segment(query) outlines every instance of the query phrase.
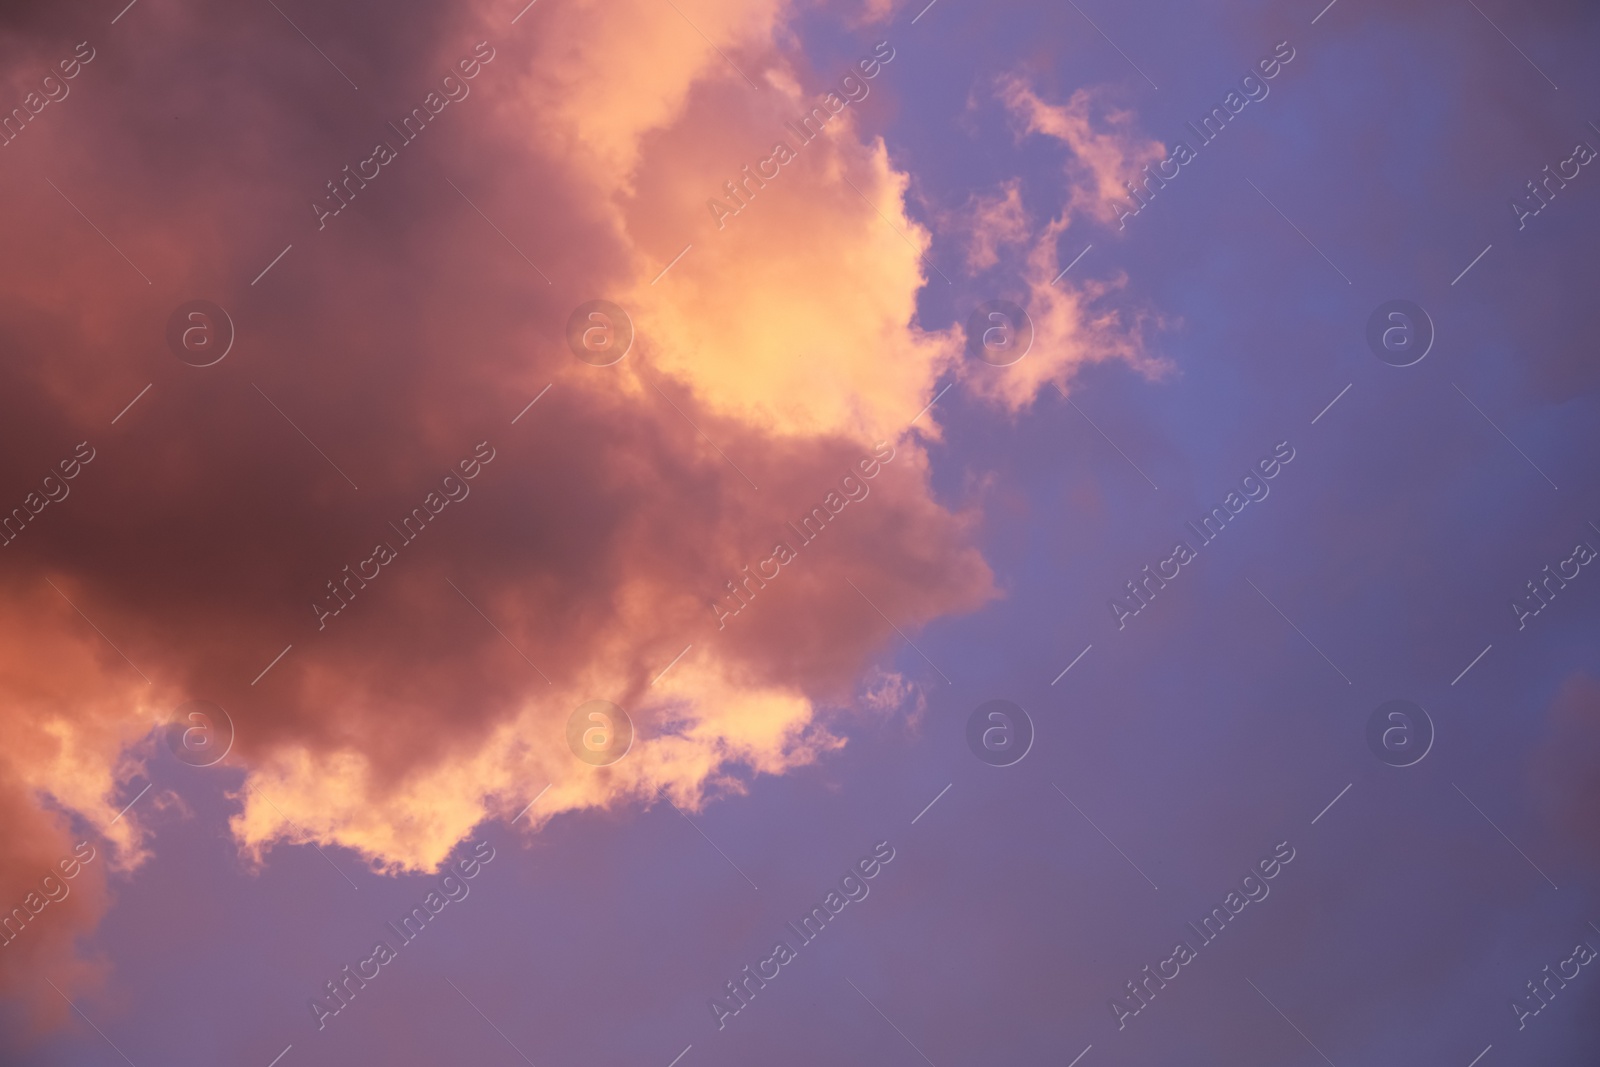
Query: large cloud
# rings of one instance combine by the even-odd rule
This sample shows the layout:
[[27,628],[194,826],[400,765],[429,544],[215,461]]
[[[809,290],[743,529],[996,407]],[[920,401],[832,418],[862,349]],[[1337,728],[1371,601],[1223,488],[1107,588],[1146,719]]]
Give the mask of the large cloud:
[[[153,729],[190,697],[221,703],[239,728],[229,765],[245,770],[233,832],[258,862],[277,841],[347,845],[380,869],[428,869],[485,816],[512,816],[550,784],[531,817],[668,793],[682,805],[809,760],[841,742],[818,723],[820,707],[849,704],[860,672],[896,634],[994,595],[969,517],[933,500],[926,456],[905,429],[957,354],[957,338],[913,322],[928,236],[905,212],[906,178],[847,109],[723,230],[705,204],[827,88],[775,45],[780,4],[540,4],[511,27],[498,7],[358,23],[353,12],[289,11],[324,56],[281,19],[143,2],[111,28],[80,29],[60,12],[15,19],[4,44],[8,69],[44,72],[91,32],[96,56],[5,152],[7,213],[0,324],[9,349],[0,412],[8,509],[86,440],[95,457],[6,547],[0,625],[17,653],[0,678],[11,740],[0,760],[0,803],[9,826],[0,889],[20,899],[39,868],[88,834],[112,851],[24,956],[67,988],[91,974],[66,948],[104,910],[103,870],[142,855],[141,807],[115,817],[149,767]],[[581,301],[605,297],[629,306],[639,337],[626,360],[609,368],[580,363],[565,346],[566,317]],[[594,697],[625,706],[640,734],[630,755],[606,769],[578,762],[564,742],[568,714]],[[238,329],[232,352],[212,367],[185,366],[162,336],[171,309],[196,296],[224,305]],[[482,40],[494,55],[409,145],[392,130]],[[797,553],[736,617],[712,603],[783,540]],[[396,151],[335,216],[311,205],[382,139]],[[482,465],[410,544],[395,527],[475,453]],[[334,615],[329,589],[382,541],[396,553]],[[812,545],[784,525],[855,494]],[[868,482],[856,465],[881,442],[896,452]],[[3,980],[20,981],[16,952],[0,958]],[[657,283],[651,281],[691,241],[695,248]]]
[[[231,829],[254,863],[283,841],[344,845],[385,871],[433,868],[479,820],[530,810],[532,827],[565,810],[669,797],[689,807],[842,745],[818,712],[854,704],[861,673],[899,634],[995,596],[972,516],[933,498],[927,453],[907,426],[950,372],[965,376],[959,327],[926,329],[916,320],[931,234],[907,210],[909,178],[861,124],[861,100],[893,86],[895,46],[863,35],[853,76],[809,69],[791,52],[781,3],[539,4],[510,25],[498,5],[370,20],[353,11],[220,12],[145,1],[108,30],[44,7],[15,13],[1,45],[17,98],[89,34],[94,57],[6,149],[0,324],[10,350],[0,404],[6,506],[32,507],[45,475],[84,448],[95,457],[6,544],[0,624],[18,654],[0,677],[13,742],[0,758],[0,815],[17,829],[0,858],[0,889],[21,899],[38,868],[90,834],[109,854],[26,952],[0,956],[0,982],[40,963],[67,988],[95,974],[67,949],[105,909],[104,871],[137,864],[149,846],[139,807],[117,816],[151,768],[160,726],[189,698],[217,701],[238,727],[229,765],[244,772]],[[1038,355],[1004,377],[971,378],[977,391],[1014,409],[1088,359],[1144,359],[1136,330],[1095,303],[1116,285],[1052,285],[1063,215],[1029,242],[1015,190],[983,217],[1004,228],[977,265],[1005,263],[1039,323]],[[1037,131],[1065,139],[1090,170],[1068,173],[1073,205],[1142,152],[1119,115],[1097,133],[1083,99],[1057,108],[1010,81],[1004,97]],[[174,307],[199,296],[227,308],[238,336],[223,361],[200,369],[176,360],[163,335]],[[628,757],[606,768],[579,762],[565,743],[568,715],[591,698],[624,706],[639,733]],[[624,361],[604,368],[576,359],[565,338],[572,309],[598,297],[626,305],[638,336]],[[400,528],[416,508],[432,516],[414,540]],[[428,122],[408,141],[398,129],[417,107]],[[921,707],[915,679],[896,677],[895,693]],[[812,112],[825,128],[804,139],[791,125]],[[818,514],[830,520],[813,542],[795,529]]]

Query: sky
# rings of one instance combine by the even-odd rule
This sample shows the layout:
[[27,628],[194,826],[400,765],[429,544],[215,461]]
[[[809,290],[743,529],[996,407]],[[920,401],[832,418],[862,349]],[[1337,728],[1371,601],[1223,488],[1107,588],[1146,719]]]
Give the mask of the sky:
[[11,1065],[613,1064],[1248,1065],[1577,1064],[1600,1050],[1600,423],[1592,251],[1600,237],[1600,12],[1555,0],[1168,4],[672,0],[19,2],[0,13],[0,1061]]

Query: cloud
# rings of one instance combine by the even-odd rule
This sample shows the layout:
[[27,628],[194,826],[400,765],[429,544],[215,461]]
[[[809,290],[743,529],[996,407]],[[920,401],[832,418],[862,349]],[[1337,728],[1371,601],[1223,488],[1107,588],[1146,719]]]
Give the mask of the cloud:
[[[926,455],[904,430],[958,354],[955,331],[924,330],[914,321],[930,235],[905,212],[907,177],[847,110],[722,231],[704,202],[819,98],[823,81],[778,50],[780,4],[683,4],[710,47],[668,4],[540,5],[511,33],[466,9],[395,21],[360,37],[331,14],[316,35],[360,84],[360,98],[298,37],[205,10],[136,9],[59,109],[7,152],[27,154],[10,181],[0,325],[14,344],[0,397],[6,509],[81,440],[98,450],[71,488],[11,541],[0,627],[14,652],[0,676],[13,742],[0,761],[0,814],[14,830],[0,859],[0,890],[14,892],[89,827],[111,842],[107,867],[136,865],[152,844],[142,806],[111,822],[143,776],[185,768],[158,754],[151,733],[188,698],[217,701],[238,727],[228,765],[245,771],[231,828],[247,858],[264,864],[277,844],[344,845],[381,871],[430,869],[484,817],[511,817],[550,784],[529,818],[670,796],[685,806],[819,758],[842,743],[816,709],[844,704],[872,661],[905,632],[994,596],[971,516],[934,499]],[[881,439],[897,457],[746,612],[720,630],[711,603]],[[486,38],[495,55],[421,133],[322,223],[312,204],[441,80]],[[238,336],[223,362],[199,369],[173,359],[162,334],[171,309],[199,295],[228,308]],[[595,297],[625,303],[638,330],[634,351],[614,368],[583,364],[564,345],[566,316]],[[565,746],[567,716],[596,697],[624,706],[639,732],[631,754],[608,768],[581,763]],[[94,976],[69,948],[105,911],[103,884],[92,881],[28,948],[68,992]],[[494,454],[412,541],[397,525],[481,448]],[[54,29],[10,46],[22,65],[58,59]],[[16,954],[0,957],[0,983],[21,981]],[[352,580],[382,542],[395,558]],[[212,48],[238,57],[222,67],[203,60]],[[222,102],[250,100],[248,123]]]
[[1141,137],[1134,131],[1135,115],[1131,110],[1110,104],[1103,92],[1085,88],[1076,89],[1064,104],[1050,104],[1019,75],[1002,79],[998,88],[1000,99],[1022,124],[1025,132],[1042,135],[1066,145],[1072,154],[1065,165],[1070,191],[1067,213],[1107,222],[1117,220],[1117,201],[1127,199],[1123,183],[1143,166],[1166,157],[1167,152],[1161,142]]
[[[849,105],[805,141],[796,131],[800,119],[821,106],[823,90],[803,91],[793,74],[773,72],[762,93],[719,81],[694,96],[680,124],[651,138],[640,164],[636,193],[624,206],[624,224],[639,264],[629,298],[646,328],[647,362],[685,381],[708,408],[775,433],[808,436],[843,433],[868,442],[897,435],[932,394],[933,384],[959,353],[953,331],[926,331],[914,322],[917,292],[933,273],[924,259],[932,237],[905,212],[907,175],[896,171],[881,140],[860,137]],[[725,188],[738,180],[744,203],[735,216],[718,218],[707,206],[713,198],[737,207]],[[892,59],[862,84],[869,92],[898,76]],[[781,143],[794,158],[762,167]],[[658,283],[653,280],[686,246],[692,246]]]
[[969,359],[959,366],[959,377],[973,392],[1015,414],[1025,408],[1048,387],[1066,392],[1078,366],[1117,359],[1153,380],[1171,372],[1172,365],[1151,350],[1151,334],[1172,324],[1148,309],[1128,306],[1119,296],[1127,281],[1123,275],[1095,278],[1092,263],[1081,267],[1073,278],[1062,278],[1063,270],[1089,247],[1074,248],[1064,263],[1060,247],[1075,221],[1106,222],[1116,218],[1115,201],[1122,197],[1121,177],[1165,153],[1159,142],[1141,139],[1133,130],[1133,113],[1104,104],[1099,93],[1080,88],[1062,105],[1049,104],[1018,75],[1001,79],[997,92],[1005,106],[1022,121],[1025,131],[1051,137],[1072,150],[1063,168],[1063,210],[1032,238],[1018,180],[1010,180],[971,201],[959,226],[969,233],[968,262],[972,269],[988,269],[1004,261],[1004,274],[1014,280],[1011,292],[1000,294],[1026,309],[1034,331],[1033,343],[1021,361],[999,368]]
[[[17,996],[43,1017],[60,1023],[65,1006],[40,978],[45,976],[67,988],[97,981],[104,971],[98,964],[73,956],[73,942],[82,930],[98,922],[108,908],[107,870],[130,868],[146,855],[147,836],[133,819],[116,819],[122,804],[113,802],[118,783],[136,769],[124,751],[147,730],[139,709],[149,706],[149,687],[136,677],[75,610],[44,582],[19,580],[14,571],[0,589],[6,608],[0,615],[0,638],[8,652],[0,664],[0,693],[4,693],[7,742],[0,754],[0,815],[8,830],[0,841],[0,919],[12,920],[0,938],[0,991]],[[70,893],[36,912],[44,876],[61,873],[60,861],[72,859],[76,844],[87,840],[98,855],[67,884]]]
[[983,271],[999,263],[1001,250],[1020,243],[1028,236],[1028,217],[1022,202],[1020,179],[1013,179],[1004,183],[997,192],[985,195],[975,195],[967,208],[964,228],[969,234],[967,264],[969,271]]
[[773,0],[745,4],[736,0],[691,0],[682,4],[609,3],[588,0],[539,14],[539,32],[512,75],[515,87],[496,103],[506,122],[526,130],[544,149],[540,154],[561,161],[581,177],[597,184],[584,207],[610,206],[616,196],[630,194],[641,172],[647,134],[680,126],[692,95],[714,85],[751,93],[746,76],[760,85],[767,67],[781,65],[772,43],[784,5]]

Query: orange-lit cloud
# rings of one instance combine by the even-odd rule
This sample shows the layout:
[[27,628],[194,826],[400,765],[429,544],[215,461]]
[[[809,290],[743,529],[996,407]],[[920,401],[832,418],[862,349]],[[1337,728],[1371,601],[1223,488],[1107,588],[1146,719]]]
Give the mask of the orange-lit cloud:
[[[528,818],[668,796],[685,806],[816,759],[844,742],[818,713],[851,705],[860,675],[896,636],[877,608],[906,631],[994,596],[972,518],[932,499],[927,456],[905,428],[958,357],[959,334],[915,322],[930,235],[906,213],[907,176],[847,108],[724,230],[705,202],[838,82],[840,72],[808,72],[779,44],[782,4],[688,3],[651,3],[540,5],[509,35],[501,13],[451,12],[341,49],[371,114],[342,97],[348,88],[294,37],[247,46],[248,26],[158,6],[95,62],[126,82],[119,96],[160,102],[132,119],[109,91],[74,93],[72,116],[19,145],[58,185],[14,178],[0,319],[18,346],[1,403],[10,485],[86,438],[100,451],[71,494],[4,550],[12,567],[0,621],[14,655],[0,677],[16,744],[0,766],[0,805],[16,832],[0,866],[0,891],[25,892],[32,868],[94,831],[107,858],[34,943],[66,990],[93,976],[68,947],[105,909],[104,872],[136,864],[150,844],[154,796],[115,819],[133,784],[175,766],[150,744],[153,731],[190,697],[223,704],[239,730],[226,766],[245,771],[231,828],[245,855],[265,863],[277,844],[345,845],[380,870],[430,869],[484,817],[511,817],[549,785]],[[881,440],[897,458],[736,622],[721,628],[710,603]],[[457,101],[321,229],[311,204],[404,110],[485,37],[496,53]],[[162,338],[169,310],[200,294],[229,308],[239,335],[227,359],[207,369],[179,364]],[[638,339],[623,363],[599,369],[566,350],[565,319],[576,304],[603,296],[630,309]],[[606,768],[579,762],[565,744],[567,716],[596,697],[626,707],[639,733],[629,756]],[[480,441],[496,455],[412,544],[389,532]],[[313,609],[378,540],[399,550],[330,620]],[[264,49],[261,67],[194,68],[195,40]],[[50,23],[10,46],[19,64],[55,54]],[[250,98],[256,122],[224,124],[214,100]],[[155,71],[180,67],[205,83],[175,90]],[[0,981],[15,981],[14,955],[0,955]]]
[[[529,810],[529,827],[573,809],[672,800],[687,807],[817,759],[844,743],[834,711],[922,706],[916,676],[884,675],[860,697],[859,678],[901,630],[976,607],[995,594],[973,517],[932,498],[928,456],[907,426],[949,372],[1013,410],[1083,362],[1116,357],[1150,370],[1137,323],[1104,308],[1114,283],[1052,286],[1064,216],[1033,237],[1016,183],[977,203],[972,267],[1011,263],[1039,330],[1033,354],[1003,375],[974,374],[962,361],[960,328],[924,329],[915,310],[921,286],[945,283],[927,259],[932,235],[907,212],[909,177],[861,122],[862,104],[896,78],[893,42],[863,37],[856,73],[807,71],[787,48],[782,4],[634,3],[536,7],[518,38],[470,10],[387,31],[358,73],[375,112],[347,108],[314,133],[304,115],[346,89],[292,38],[274,41],[262,66],[208,70],[208,91],[172,88],[152,71],[184,66],[195,39],[244,42],[248,31],[216,14],[158,9],[128,35],[152,56],[136,69],[112,46],[95,61],[180,119],[129,118],[112,94],[79,91],[60,121],[10,148],[62,181],[15,185],[0,320],[19,343],[0,408],[19,493],[76,441],[94,441],[96,462],[12,544],[1,626],[16,654],[0,673],[15,743],[0,764],[0,811],[18,830],[0,864],[0,890],[24,894],[34,868],[92,832],[106,855],[26,951],[0,956],[0,983],[17,981],[16,959],[46,966],[66,988],[94,977],[69,946],[106,908],[105,876],[145,856],[161,790],[117,819],[131,786],[165,767],[151,734],[191,697],[226,706],[239,731],[227,766],[245,771],[230,828],[247,858],[265,864],[278,844],[344,845],[380,871],[431,869],[481,820]],[[470,87],[322,229],[312,203],[437,77],[485,37],[496,52]],[[711,604],[881,441],[897,458],[729,624]],[[1143,157],[1118,114],[1099,132],[1082,97],[1054,107],[1013,81],[1005,99],[1038,131],[1068,142],[1098,197],[1115,168]],[[231,309],[236,347],[214,368],[184,366],[165,347],[170,308],[201,294]],[[574,306],[599,297],[627,307],[637,336],[625,361],[597,368],[567,350],[564,325]],[[638,733],[625,759],[595,768],[567,749],[567,717],[592,698],[625,707]],[[411,544],[394,526],[475,448],[495,455]],[[737,217],[720,219],[707,202],[783,141],[794,154],[765,184],[746,184]],[[10,49],[19,64],[52,54],[57,40],[40,29]],[[258,119],[244,134],[212,101],[250,97]],[[365,581],[347,577],[377,541],[398,551]],[[791,124],[821,105],[826,128],[802,138]]]
[[[0,636],[7,654],[0,658],[0,693],[4,693],[7,742],[0,754],[0,815],[7,827],[0,853],[0,989],[19,996],[49,1019],[60,1020],[66,1007],[40,978],[44,975],[67,987],[97,979],[100,967],[72,956],[73,939],[105,913],[107,873],[132,867],[145,855],[149,837],[135,818],[118,818],[120,805],[113,802],[119,780],[130,778],[138,766],[127,750],[147,732],[153,701],[151,689],[66,601],[80,592],[68,584],[59,593],[43,580],[23,581],[12,575],[4,584]],[[91,862],[69,866],[79,843],[87,843]]]

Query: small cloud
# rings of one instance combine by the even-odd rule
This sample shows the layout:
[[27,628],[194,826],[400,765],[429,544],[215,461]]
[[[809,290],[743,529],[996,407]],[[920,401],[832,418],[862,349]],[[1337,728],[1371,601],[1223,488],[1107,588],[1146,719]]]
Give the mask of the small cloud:
[[1023,122],[1025,132],[1047,136],[1067,145],[1072,154],[1065,168],[1069,181],[1068,217],[1081,213],[1105,222],[1116,221],[1118,204],[1126,199],[1123,181],[1145,165],[1165,158],[1167,151],[1160,141],[1141,137],[1134,130],[1135,114],[1130,110],[1106,103],[1103,92],[1080,87],[1064,104],[1050,104],[1019,76],[1012,75],[1001,80],[997,93],[1009,110]]
[[1013,178],[1002,185],[998,191],[985,195],[976,195],[970,200],[956,224],[968,232],[967,264],[969,271],[976,272],[991,268],[999,262],[1001,249],[1019,244],[1027,238],[1028,218],[1021,199],[1020,180]]
[[864,706],[874,711],[889,712],[898,708],[910,694],[913,688],[903,675],[897,672],[885,672],[880,669],[875,671],[862,690],[861,701]]
[[927,706],[925,691],[898,672],[890,672],[877,668],[869,675],[860,693],[860,703],[863,708],[887,716],[905,709],[907,722],[914,729],[919,725]]
[[1071,149],[1064,170],[1066,192],[1064,210],[1029,243],[1019,183],[1015,178],[973,203],[969,265],[983,269],[1005,261],[1018,281],[1012,292],[996,294],[1025,308],[1034,337],[1026,355],[1014,364],[997,368],[969,358],[961,364],[960,378],[973,392],[1015,413],[1029,406],[1040,393],[1053,387],[1065,393],[1077,368],[1082,364],[1119,359],[1148,378],[1159,378],[1172,370],[1169,363],[1149,351],[1147,335],[1170,324],[1151,311],[1112,301],[1126,283],[1125,276],[1097,274],[1093,258],[1081,263],[1071,277],[1062,278],[1063,270],[1092,249],[1092,242],[1075,238],[1062,250],[1067,232],[1080,217],[1110,223],[1126,199],[1120,178],[1166,155],[1160,142],[1138,136],[1133,112],[1104,102],[1102,93],[1080,88],[1063,104],[1049,103],[1019,75],[1000,80],[997,93],[1010,112],[1021,120],[1024,132],[1053,138]]

